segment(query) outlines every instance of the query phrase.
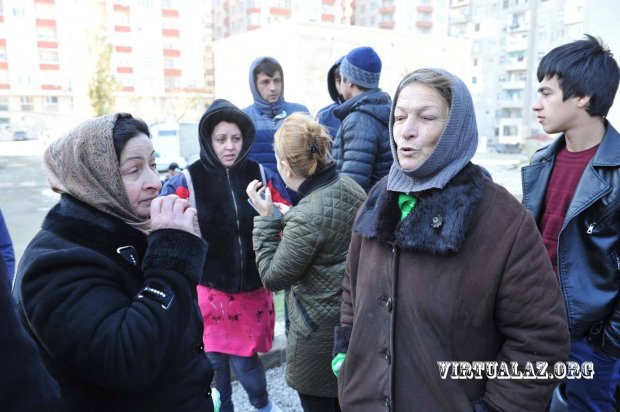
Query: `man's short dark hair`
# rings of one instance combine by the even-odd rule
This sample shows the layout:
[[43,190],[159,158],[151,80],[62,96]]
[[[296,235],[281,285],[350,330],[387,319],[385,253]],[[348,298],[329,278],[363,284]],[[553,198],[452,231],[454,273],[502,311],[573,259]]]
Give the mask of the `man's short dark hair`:
[[264,58],[257,64],[253,70],[253,75],[255,83],[259,73],[263,73],[269,77],[273,77],[278,70],[283,78],[283,73],[281,65],[276,61],[272,59],[268,58]]
[[356,88],[360,90],[361,92],[365,92],[370,89],[364,87],[357,84],[351,80],[342,75],[342,72],[341,75],[341,80],[345,82],[350,82],[354,84]]
[[576,41],[557,47],[545,55],[538,66],[537,75],[539,81],[556,76],[563,93],[564,100],[574,97],[591,97],[586,111],[592,116],[606,116],[613,102],[620,80],[620,70],[610,50],[602,44],[601,40],[586,33],[586,39]]

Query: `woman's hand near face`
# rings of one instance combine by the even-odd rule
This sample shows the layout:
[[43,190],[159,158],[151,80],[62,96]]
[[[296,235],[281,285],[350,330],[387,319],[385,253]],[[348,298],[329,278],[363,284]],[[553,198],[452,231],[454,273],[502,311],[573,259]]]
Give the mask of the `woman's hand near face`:
[[[250,200],[255,207],[258,212],[261,216],[273,216],[274,209],[274,205],[272,201],[271,194],[269,188],[261,188],[262,182],[256,180],[252,180],[247,187],[246,192]],[[264,198],[260,197],[264,192]]]
[[163,229],[176,229],[185,231],[194,234],[193,227],[193,221],[196,214],[196,209],[190,207],[189,203],[186,199],[182,199],[175,195],[167,195],[169,196],[157,197],[152,201],[150,209],[151,213],[151,226],[152,230]]

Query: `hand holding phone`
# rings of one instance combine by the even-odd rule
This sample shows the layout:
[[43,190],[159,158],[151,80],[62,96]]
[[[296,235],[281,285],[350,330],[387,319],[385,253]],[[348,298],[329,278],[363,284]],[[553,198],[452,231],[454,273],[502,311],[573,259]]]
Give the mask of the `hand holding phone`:
[[278,208],[276,208],[271,199],[271,193],[267,187],[261,188],[262,182],[254,180],[247,186],[246,192],[248,195],[248,201],[257,212],[262,216],[270,216],[270,215],[279,219],[283,216]]

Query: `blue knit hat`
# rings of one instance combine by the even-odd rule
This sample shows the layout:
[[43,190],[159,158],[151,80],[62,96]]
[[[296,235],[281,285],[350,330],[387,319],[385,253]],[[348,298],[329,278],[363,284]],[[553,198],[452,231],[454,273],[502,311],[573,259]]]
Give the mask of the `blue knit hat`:
[[378,87],[382,64],[381,60],[375,51],[370,47],[360,47],[352,50],[345,56],[341,63],[340,70],[342,76],[353,83],[362,87],[370,89]]

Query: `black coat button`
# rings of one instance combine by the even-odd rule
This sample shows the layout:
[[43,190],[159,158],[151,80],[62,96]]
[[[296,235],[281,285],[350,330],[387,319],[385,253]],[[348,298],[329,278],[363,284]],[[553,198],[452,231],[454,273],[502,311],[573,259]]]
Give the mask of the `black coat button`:
[[211,392],[211,387],[207,387],[204,391],[204,394],[205,398],[211,398],[212,390]]
[[384,357],[386,361],[390,366],[392,358],[391,356],[391,353],[387,348],[384,353]]
[[385,307],[388,312],[391,312],[393,307],[393,302],[391,297],[388,297],[385,304]]
[[201,343],[196,346],[196,348],[195,348],[198,353],[203,353],[204,351],[204,345],[202,341]]

